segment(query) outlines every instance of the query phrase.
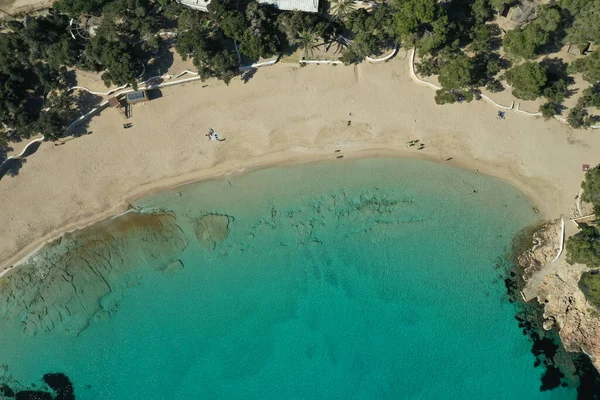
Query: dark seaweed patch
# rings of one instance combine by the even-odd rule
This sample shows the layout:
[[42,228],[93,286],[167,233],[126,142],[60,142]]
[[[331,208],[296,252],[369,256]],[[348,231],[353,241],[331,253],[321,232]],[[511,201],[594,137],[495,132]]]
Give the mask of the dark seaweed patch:
[[0,396],[12,398],[13,397],[15,397],[15,393],[13,389],[11,389],[8,385],[4,384],[3,384],[1,385],[0,386]]
[[[60,373],[51,373],[43,375],[43,379],[46,385],[54,392],[38,390],[23,390],[16,392],[6,384],[0,384],[0,397],[5,398],[15,398],[15,400],[75,400],[74,389],[73,385],[69,378],[64,374]],[[31,388],[35,388],[36,384],[30,384]]]
[[45,374],[43,378],[44,382],[52,389],[55,391],[56,395],[53,400],[75,400],[73,385],[67,376],[61,373],[57,373],[55,374]]
[[52,395],[48,392],[40,391],[21,391],[16,393],[16,400],[53,400],[53,399]]

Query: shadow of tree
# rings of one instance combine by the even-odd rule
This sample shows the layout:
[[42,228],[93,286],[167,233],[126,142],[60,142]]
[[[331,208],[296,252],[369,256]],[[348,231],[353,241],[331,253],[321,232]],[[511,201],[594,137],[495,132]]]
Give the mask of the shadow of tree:
[[171,46],[170,46],[168,41],[161,41],[159,48],[156,53],[150,54],[148,58],[149,60],[146,65],[146,69],[144,79],[147,79],[154,76],[160,76],[166,74],[171,66],[172,66],[174,61],[174,57],[172,51],[170,51]]
[[6,160],[8,156],[8,152],[13,150],[13,148],[9,146],[3,147],[5,146],[0,146],[0,163],[5,161]]
[[95,95],[86,91],[81,90],[77,92],[77,93],[74,97],[75,104],[78,110],[82,115],[92,110],[100,105],[102,101],[102,96]]
[[245,71],[241,74],[241,78],[245,85],[256,73],[257,71],[257,68],[252,68]]
[[548,80],[553,81],[560,79],[564,80],[570,85],[575,83],[573,77],[568,74],[567,70],[568,64],[563,60],[559,58],[556,57],[552,58],[545,58],[539,63],[547,70]]
[[20,170],[27,160],[24,158],[18,158],[14,159],[7,160],[3,165],[0,166],[0,181],[7,175],[11,177],[15,177],[19,174]]

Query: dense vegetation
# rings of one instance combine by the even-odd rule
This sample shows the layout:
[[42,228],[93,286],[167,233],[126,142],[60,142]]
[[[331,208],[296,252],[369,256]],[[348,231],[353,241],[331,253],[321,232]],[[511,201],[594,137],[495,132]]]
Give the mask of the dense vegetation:
[[[442,89],[435,94],[435,101],[440,104],[478,99],[482,89],[494,92],[504,90],[503,80],[510,84],[515,97],[529,100],[545,98],[540,110],[546,118],[563,112],[563,100],[573,94],[571,73],[580,73],[591,85],[568,115],[568,122],[575,128],[586,128],[598,121],[592,110],[600,104],[600,50],[567,64],[558,59],[543,58],[568,42],[584,47],[590,42],[600,43],[600,0],[563,0],[539,7],[532,20],[504,34],[494,22],[498,12],[515,2],[511,0],[397,0],[380,4],[372,10],[356,9],[353,0],[333,0],[321,6],[329,9],[328,13],[281,12],[253,1],[236,3],[212,0],[207,14],[180,7],[171,0],[58,0],[49,16],[26,19],[28,23],[12,21],[0,33],[0,144],[42,132],[49,138],[59,138],[73,116],[74,102],[68,90],[70,73],[74,68],[102,73],[102,78],[107,85],[131,84],[133,88],[162,42],[159,31],[164,28],[179,31],[173,48],[184,58],[191,58],[203,78],[214,77],[228,82],[239,73],[239,65],[299,49],[304,57],[312,58],[317,50],[338,49],[345,64],[360,63],[366,56],[380,54],[398,43],[405,47],[416,47],[419,55],[418,72],[424,76],[437,75]],[[99,25],[89,39],[70,37],[69,18],[79,19],[83,16],[97,18]]]
[[579,282],[579,286],[582,291],[585,295],[587,300],[598,309],[600,310],[600,271],[592,270],[594,271],[584,272]]
[[[579,225],[580,231],[568,239],[566,248],[567,250],[567,259],[569,263],[581,263],[586,265],[591,268],[600,268],[600,225],[592,225],[581,223]],[[594,211],[596,216],[600,215],[600,164],[598,166],[587,171],[582,187],[583,191],[582,196],[582,200],[590,203],[594,206]],[[590,302],[600,309],[600,270],[592,270],[591,272],[583,274],[579,284],[581,288]]]

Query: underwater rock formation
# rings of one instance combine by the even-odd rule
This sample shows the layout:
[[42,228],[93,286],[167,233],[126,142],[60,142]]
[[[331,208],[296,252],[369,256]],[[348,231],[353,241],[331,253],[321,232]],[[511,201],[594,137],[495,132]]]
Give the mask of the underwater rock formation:
[[226,239],[229,234],[229,228],[232,218],[226,215],[208,214],[196,219],[195,219],[193,224],[195,236],[200,247],[207,250],[214,250],[217,242],[221,242]]
[[175,217],[167,214],[147,214],[129,213],[120,217],[65,236],[7,276],[0,278],[0,316],[5,319],[21,321],[25,334],[34,335],[41,331],[57,330],[77,335],[88,326],[90,319],[101,320],[106,319],[116,311],[123,291],[129,285],[135,285],[137,269],[148,266],[158,269],[168,267],[187,246],[187,239],[176,223]]

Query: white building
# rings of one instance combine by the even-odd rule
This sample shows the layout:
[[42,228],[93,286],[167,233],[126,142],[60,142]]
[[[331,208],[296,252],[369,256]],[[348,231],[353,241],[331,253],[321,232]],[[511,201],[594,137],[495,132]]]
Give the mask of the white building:
[[207,7],[210,1],[211,0],[177,0],[178,3],[183,5],[200,11],[207,12]]
[[260,3],[265,4],[272,4],[276,8],[280,10],[294,11],[295,10],[305,12],[311,12],[315,13],[318,12],[319,0],[256,0]]
[[[276,9],[291,11],[295,10],[305,12],[318,12],[319,0],[256,0],[260,3],[267,4],[272,4]],[[210,1],[211,0],[177,0],[177,2],[185,6],[201,11],[207,12],[207,7]]]

